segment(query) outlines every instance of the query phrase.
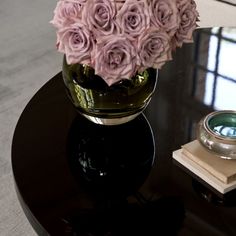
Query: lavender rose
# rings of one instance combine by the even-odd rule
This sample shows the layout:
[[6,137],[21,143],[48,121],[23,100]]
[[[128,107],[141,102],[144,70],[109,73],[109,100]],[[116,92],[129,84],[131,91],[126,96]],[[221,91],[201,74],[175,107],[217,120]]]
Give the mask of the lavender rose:
[[126,0],[114,0],[116,5],[116,8],[117,12],[121,9]]
[[135,1],[131,0],[127,0],[124,4],[120,10],[117,15],[117,20],[123,33],[129,34],[130,36],[135,37],[139,36],[141,34],[149,27],[150,23],[150,19],[147,2],[144,0]]
[[179,25],[179,19],[178,10],[176,6],[176,0],[154,0],[150,1],[150,7],[151,20],[153,24],[157,27],[165,30],[170,36],[174,35]]
[[100,39],[96,46],[95,53],[95,73],[102,77],[109,86],[116,82],[117,82],[123,79],[131,79],[135,72],[136,68],[136,54],[135,48],[132,44],[127,38],[122,35],[112,35],[108,36],[105,36]]
[[192,35],[197,26],[196,22],[198,19],[198,13],[196,9],[196,5],[194,1],[192,0],[177,0],[177,8],[178,6],[179,13],[181,20],[180,25],[174,37],[174,41],[172,42],[176,45],[175,46],[181,47],[183,43],[193,42],[192,41]]
[[52,21],[49,21],[57,28],[61,28],[69,25],[75,23],[78,19],[82,18],[81,17],[83,6],[86,0],[66,0],[62,1],[58,1],[56,7],[54,11],[54,17]]
[[114,1],[106,0],[87,0],[86,4],[85,4],[82,16],[83,23],[88,26],[89,30],[91,30],[96,36],[100,36],[112,34],[117,31],[117,27],[115,22],[116,10],[115,4]]
[[66,54],[67,63],[69,64],[73,64],[78,63],[90,65],[91,63],[91,53],[94,47],[94,41],[90,31],[87,30],[83,25],[79,23],[76,23],[68,27],[66,27],[58,31],[57,35],[58,37],[58,50],[61,52]]
[[124,79],[130,79],[138,71],[142,71],[150,67],[160,69],[165,62],[171,59],[171,52],[177,47],[181,47],[183,43],[192,41],[192,35],[197,26],[198,14],[194,0],[59,0],[54,11],[54,17],[51,22],[57,29],[57,42],[58,50],[66,55],[67,63],[72,64],[79,63],[89,65],[95,69],[95,73],[101,76],[109,86],[118,81]]
[[152,27],[146,32],[142,35],[140,37],[138,41],[139,61],[140,68],[139,71],[141,71],[146,68],[151,67],[160,69],[162,66],[166,61],[171,59],[171,54],[170,39],[169,35],[165,32],[161,30],[159,30],[154,27]]

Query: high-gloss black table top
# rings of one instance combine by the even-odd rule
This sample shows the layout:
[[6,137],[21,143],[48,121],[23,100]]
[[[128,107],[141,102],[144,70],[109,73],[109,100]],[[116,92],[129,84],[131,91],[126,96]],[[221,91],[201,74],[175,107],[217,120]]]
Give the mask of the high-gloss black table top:
[[197,123],[203,116],[216,109],[236,109],[236,69],[232,60],[235,56],[236,45],[235,41],[236,37],[235,29],[214,28],[196,31],[194,44],[186,45],[175,53],[173,60],[165,65],[160,72],[156,90],[152,99],[145,111],[145,116],[141,115],[133,121],[123,125],[111,127],[96,125],[88,121],[77,113],[66,95],[61,73],[60,72],[41,88],[30,101],[22,113],[15,130],[12,147],[12,164],[16,187],[19,199],[27,217],[36,231],[40,235],[87,235],[113,235],[236,235],[236,206],[232,200],[230,205],[221,204],[213,198],[211,202],[203,199],[195,188],[196,182],[192,176],[174,163],[172,157],[172,152],[191,140],[195,139],[195,128]]

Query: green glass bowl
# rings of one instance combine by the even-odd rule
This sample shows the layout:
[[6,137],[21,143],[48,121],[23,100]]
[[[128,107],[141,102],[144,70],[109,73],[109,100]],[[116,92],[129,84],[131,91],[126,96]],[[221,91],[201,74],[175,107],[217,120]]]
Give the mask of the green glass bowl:
[[155,89],[157,81],[157,70],[151,68],[141,73],[137,74],[129,80],[125,79],[118,82],[110,86],[108,86],[104,80],[100,76],[96,75],[94,69],[86,65],[78,64],[68,65],[64,56],[63,65],[63,78],[70,98],[78,112],[79,112],[87,118],[92,121],[99,124],[112,125],[121,124],[129,121],[133,119],[144,110],[150,101]]
[[200,121],[198,125],[197,134],[197,138],[202,145],[210,151],[223,158],[230,159],[236,159],[236,111],[232,110],[224,110],[220,111],[216,111],[209,114]]

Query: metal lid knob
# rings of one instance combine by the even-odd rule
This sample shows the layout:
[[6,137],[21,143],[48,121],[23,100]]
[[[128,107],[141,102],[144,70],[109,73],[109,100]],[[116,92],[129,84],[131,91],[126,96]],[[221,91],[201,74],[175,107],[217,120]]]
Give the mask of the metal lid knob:
[[236,111],[230,110],[225,110],[221,111],[216,111],[209,114],[199,121],[197,129],[197,138],[202,145],[210,151],[222,158],[229,159],[236,159]]

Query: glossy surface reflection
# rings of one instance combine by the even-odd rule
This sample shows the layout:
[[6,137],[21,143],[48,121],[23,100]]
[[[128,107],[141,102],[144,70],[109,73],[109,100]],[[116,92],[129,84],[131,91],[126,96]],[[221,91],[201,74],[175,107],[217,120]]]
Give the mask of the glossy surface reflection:
[[[16,188],[19,199],[28,219],[39,235],[66,236],[88,235],[105,236],[114,235],[118,236],[131,235],[171,235],[186,236],[207,235],[216,236],[223,235],[236,236],[236,217],[235,196],[232,191],[229,207],[218,203],[224,199],[213,192],[206,191],[206,183],[200,183],[197,177],[173,164],[172,153],[184,144],[196,138],[196,127],[201,118],[218,109],[236,109],[235,97],[236,91],[235,62],[235,29],[214,28],[195,31],[195,43],[185,45],[173,55],[173,60],[168,63],[160,70],[157,88],[151,101],[146,109],[145,114],[153,132],[153,137],[145,120],[136,120],[136,125],[126,128],[131,131],[125,133],[125,129],[104,131],[104,136],[99,135],[99,127],[93,128],[81,117],[77,113],[67,97],[61,73],[59,73],[37,92],[23,112],[17,124],[14,135],[12,147],[12,164]],[[127,148],[134,147],[136,152],[131,149],[127,152],[123,151],[117,143],[119,139]],[[152,165],[153,146],[155,149],[155,160]],[[230,49],[224,49],[225,45],[229,45]]]
[[[202,90],[202,97],[197,97],[207,105],[211,106],[215,109],[219,110],[220,109],[236,109],[236,92],[235,94],[236,86],[236,71],[235,66],[236,44],[236,28],[220,28],[216,27],[211,29],[205,29],[197,32],[196,36],[196,40],[194,62],[194,74],[193,74],[196,79],[196,86],[198,87],[198,91]],[[227,96],[222,96],[224,91],[227,91]]]
[[155,143],[152,130],[147,120],[144,115],[140,115],[132,121],[118,126],[111,126],[97,125],[79,116],[77,116],[71,125],[67,142],[67,149],[69,165],[76,179],[80,182],[82,177],[86,184],[100,191],[104,191],[108,194],[116,195],[116,198],[128,195],[136,192],[146,179],[153,165],[155,154]]
[[[180,229],[184,219],[185,213],[183,203],[179,198],[169,197],[164,197],[152,202],[148,202],[144,204],[135,198],[130,201],[119,202],[119,204],[107,205],[100,205],[100,207],[91,209],[86,209],[71,216],[64,219],[66,235],[81,236],[128,236],[132,235],[136,236],[153,235],[177,235],[177,233]],[[171,227],[166,226],[171,224]]]

